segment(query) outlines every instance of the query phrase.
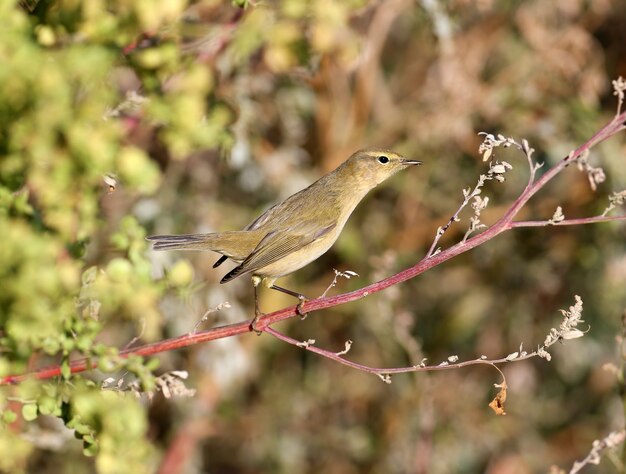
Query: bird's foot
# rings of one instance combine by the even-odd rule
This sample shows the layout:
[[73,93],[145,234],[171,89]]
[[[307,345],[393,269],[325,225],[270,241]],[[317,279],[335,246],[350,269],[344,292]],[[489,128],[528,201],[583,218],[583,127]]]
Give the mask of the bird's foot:
[[301,320],[305,320],[307,318],[308,314],[308,313],[304,311],[303,307],[306,302],[309,301],[304,295],[301,295],[297,297],[300,301],[296,307],[296,312],[300,317]]
[[310,300],[306,296],[288,289],[274,285],[273,284],[270,288],[292,296],[298,299],[300,303],[296,307],[296,312],[302,320],[306,318],[307,314],[303,308],[305,303]]
[[259,336],[263,333],[262,329],[259,329],[257,325],[259,321],[265,314],[260,312],[256,312],[254,317],[251,322],[250,325],[251,330],[255,332],[257,336]]

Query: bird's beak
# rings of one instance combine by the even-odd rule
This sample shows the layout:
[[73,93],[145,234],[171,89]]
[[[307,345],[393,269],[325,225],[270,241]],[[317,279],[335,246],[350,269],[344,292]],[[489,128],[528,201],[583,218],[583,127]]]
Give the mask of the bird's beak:
[[402,162],[403,164],[408,165],[421,165],[422,163],[422,161],[416,160],[403,159]]

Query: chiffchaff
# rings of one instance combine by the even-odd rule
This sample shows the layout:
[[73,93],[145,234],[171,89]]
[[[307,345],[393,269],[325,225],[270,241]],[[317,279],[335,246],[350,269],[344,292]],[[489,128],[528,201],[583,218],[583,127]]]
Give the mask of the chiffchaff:
[[159,235],[148,237],[154,244],[154,250],[209,250],[222,254],[214,268],[229,258],[239,264],[221,279],[222,284],[242,275],[251,274],[255,292],[255,317],[250,324],[255,331],[258,318],[263,315],[259,309],[257,288],[259,284],[291,295],[301,299],[297,309],[302,315],[302,305],[308,299],[299,293],[274,285],[275,280],[299,269],[324,254],[335,242],[352,212],[369,191],[388,178],[411,165],[420,165],[420,161],[407,159],[391,151],[380,149],[370,149],[356,152],[341,165],[309,186],[270,208],[242,230],[203,234],[173,235]]

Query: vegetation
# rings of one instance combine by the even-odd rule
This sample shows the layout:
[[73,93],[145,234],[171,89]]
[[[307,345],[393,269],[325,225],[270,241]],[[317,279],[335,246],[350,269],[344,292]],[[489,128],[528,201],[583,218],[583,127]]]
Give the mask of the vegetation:
[[[234,1],[28,0],[0,3],[0,247],[0,472],[337,472],[500,473],[567,472],[577,459],[602,462],[602,472],[622,472],[626,458],[614,450],[624,439],[623,335],[626,305],[626,261],[623,214],[626,150],[622,131],[625,118],[613,120],[626,86],[614,78],[625,76],[626,6],[623,2],[473,2],[329,0]],[[382,186],[357,209],[336,245],[325,256],[280,283],[316,298],[335,280],[330,297],[313,303],[304,322],[295,317],[293,298],[264,291],[262,309],[276,312],[260,338],[247,331],[253,312],[251,283],[244,278],[219,286],[223,272],[211,268],[217,256],[209,253],[153,253],[145,240],[147,234],[240,229],[271,204],[294,193],[365,146],[385,146],[425,162]],[[497,230],[502,216],[524,196],[530,199],[515,218],[532,224]],[[413,278],[363,289],[422,262]],[[331,296],[361,289],[370,295],[346,304]],[[409,367],[413,373],[395,375],[365,368]],[[208,328],[239,322],[225,338]],[[540,193],[528,195],[529,168]],[[611,131],[594,142],[589,138],[608,123]],[[491,239],[469,251],[473,235]],[[318,356],[355,361],[351,368]],[[454,255],[446,252],[459,242],[470,245]],[[541,179],[558,167],[560,172],[548,184]],[[445,226],[465,199],[466,206]]]

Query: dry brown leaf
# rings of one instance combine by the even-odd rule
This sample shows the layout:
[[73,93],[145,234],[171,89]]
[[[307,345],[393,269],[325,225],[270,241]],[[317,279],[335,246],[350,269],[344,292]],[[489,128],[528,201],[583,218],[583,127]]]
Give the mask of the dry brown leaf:
[[496,388],[500,388],[500,390],[493,400],[490,402],[489,407],[494,411],[496,415],[506,415],[506,412],[504,411],[504,407],[507,395],[507,385],[505,380],[500,384],[494,384]]

